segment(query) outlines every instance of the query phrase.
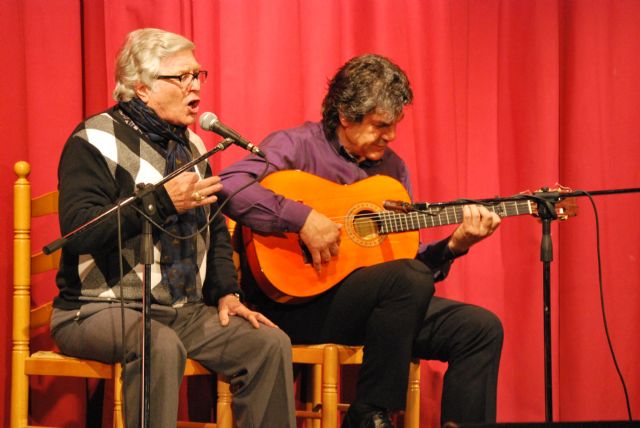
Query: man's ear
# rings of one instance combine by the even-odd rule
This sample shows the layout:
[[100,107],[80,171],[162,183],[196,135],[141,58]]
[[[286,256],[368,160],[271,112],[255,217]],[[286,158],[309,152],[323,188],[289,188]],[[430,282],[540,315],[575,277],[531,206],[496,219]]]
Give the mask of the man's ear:
[[342,127],[346,127],[352,123],[346,118],[342,112],[339,112],[339,120]]
[[139,82],[135,84],[135,92],[138,98],[139,98],[146,104],[148,103],[149,99],[149,93],[151,90],[149,87]]

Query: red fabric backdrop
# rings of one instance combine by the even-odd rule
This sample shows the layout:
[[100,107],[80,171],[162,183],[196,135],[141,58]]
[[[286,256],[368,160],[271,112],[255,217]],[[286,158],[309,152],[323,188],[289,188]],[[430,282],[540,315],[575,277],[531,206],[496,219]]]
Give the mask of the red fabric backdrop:
[[[317,119],[327,80],[344,61],[357,54],[373,51],[390,57],[407,71],[415,90],[415,100],[399,130],[394,148],[409,162],[417,200],[433,201],[502,196],[557,183],[588,190],[635,187],[640,183],[637,163],[640,147],[640,3],[636,0],[201,0],[29,0],[2,0],[0,19],[2,66],[0,116],[0,133],[4,139],[5,155],[1,159],[0,187],[3,200],[10,201],[14,161],[25,159],[33,165],[31,177],[36,194],[55,188],[57,160],[67,135],[82,118],[110,106],[114,57],[127,31],[151,25],[183,34],[196,42],[198,59],[213,77],[204,85],[202,111],[215,111],[221,119],[257,143],[270,131]],[[438,285],[438,294],[484,305],[503,319],[506,337],[500,375],[498,416],[500,421],[540,421],[544,419],[542,304],[542,268],[539,260],[540,224],[532,218],[505,219],[499,232],[458,262],[447,281]],[[555,258],[552,269],[554,408],[555,420],[607,420],[627,418],[624,395],[607,347],[600,310],[594,216],[587,199],[579,199],[580,215],[553,227]],[[638,194],[598,197],[605,301],[610,332],[636,417],[640,412],[640,286],[640,226],[633,216],[640,207]],[[0,328],[0,385],[0,424],[8,426],[10,393],[12,207],[9,201],[0,215],[0,280],[3,284],[0,308],[6,320]],[[59,398],[55,388],[46,382],[39,393],[54,404],[36,406],[43,422],[71,427],[81,425],[83,406],[81,398]],[[423,425],[435,426],[442,365],[423,363]],[[216,170],[242,156],[241,149],[233,148],[211,160]],[[38,246],[58,236],[55,225],[36,226]],[[447,227],[424,232],[425,240],[451,232]],[[47,277],[48,291],[38,292],[37,299],[48,299],[54,292]],[[209,146],[218,139],[200,132]]]

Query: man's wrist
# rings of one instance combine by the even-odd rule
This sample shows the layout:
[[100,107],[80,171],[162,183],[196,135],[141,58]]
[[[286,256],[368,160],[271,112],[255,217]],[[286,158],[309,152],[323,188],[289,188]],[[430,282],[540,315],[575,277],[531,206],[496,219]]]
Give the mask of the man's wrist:
[[464,249],[464,250],[456,247],[456,246],[453,242],[452,238],[450,238],[448,242],[446,247],[447,251],[447,255],[449,260],[453,260],[459,257],[468,253],[468,248]]
[[242,300],[242,296],[240,293],[236,292],[233,292],[229,293],[221,294],[219,298],[218,299],[219,301],[228,297],[232,297],[240,301]]

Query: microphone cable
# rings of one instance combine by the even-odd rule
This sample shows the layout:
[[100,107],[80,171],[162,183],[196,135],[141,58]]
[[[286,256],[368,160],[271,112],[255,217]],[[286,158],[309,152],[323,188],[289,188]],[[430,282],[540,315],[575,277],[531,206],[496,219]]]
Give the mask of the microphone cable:
[[609,330],[606,314],[606,310],[603,286],[602,271],[601,253],[600,232],[600,228],[598,212],[595,202],[591,194],[583,190],[574,190],[574,192],[584,194],[589,200],[593,209],[595,222],[596,240],[596,249],[598,272],[598,278],[600,302],[604,330],[612,360],[621,383],[625,399],[628,418],[629,421],[633,421],[629,395],[626,383],[618,362],[613,346]]

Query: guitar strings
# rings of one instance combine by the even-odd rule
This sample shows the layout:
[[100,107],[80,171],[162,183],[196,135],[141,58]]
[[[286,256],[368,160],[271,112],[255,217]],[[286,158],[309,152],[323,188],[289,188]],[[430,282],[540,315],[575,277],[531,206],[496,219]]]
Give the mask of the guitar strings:
[[[399,212],[388,210],[383,210],[375,212],[365,212],[360,214],[329,217],[330,220],[344,225],[348,220],[355,218],[360,219],[372,219],[382,221],[402,221],[407,220],[412,221],[411,214],[418,216],[440,217],[441,216],[452,216],[455,218],[462,215],[460,214],[461,206],[451,206],[447,207],[437,207],[426,210],[418,210],[406,213],[407,212]],[[511,213],[518,212],[517,205],[518,201],[513,207],[502,207],[502,211],[508,214]],[[496,209],[499,205],[494,205],[489,207]]]
[[[407,218],[412,221],[410,214],[412,213],[406,213],[396,212],[389,210],[380,210],[382,211],[363,213],[361,214],[327,217],[331,220],[337,223],[343,223],[348,219],[356,218],[359,219],[378,219],[384,221],[401,221]],[[418,215],[422,214],[432,217],[440,216],[444,214],[449,215],[456,216],[455,210],[451,213],[443,213],[448,208],[441,208],[439,213],[427,211],[418,211],[412,212]]]

